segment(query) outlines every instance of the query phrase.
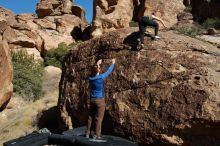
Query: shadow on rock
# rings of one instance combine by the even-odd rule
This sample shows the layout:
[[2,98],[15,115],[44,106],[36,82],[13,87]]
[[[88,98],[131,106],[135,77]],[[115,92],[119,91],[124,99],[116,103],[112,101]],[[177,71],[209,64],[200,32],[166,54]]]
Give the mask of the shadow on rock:
[[[137,51],[141,50],[141,48],[140,44],[141,44],[140,40],[140,36],[139,31],[138,32],[134,32],[129,35],[129,36],[125,38],[123,43],[126,44],[130,46],[132,51]],[[148,33],[145,33],[145,39],[147,36],[147,40],[150,41],[154,40],[154,36]]]
[[46,128],[52,132],[53,133],[59,133],[62,131],[58,129],[59,125],[59,119],[57,106],[55,106],[47,110],[42,111],[42,112],[37,115],[37,126],[40,128],[38,129]]
[[77,41],[82,40],[80,41],[85,41],[90,39],[90,36],[91,26],[87,26],[89,27],[86,27],[83,31],[82,28],[78,27],[74,27],[73,30],[72,30],[70,35],[71,35],[73,39]]
[[82,33],[83,33],[80,27],[74,27],[72,31],[71,30],[71,35],[74,40],[81,40],[82,38]]
[[134,32],[132,33],[128,36],[125,38],[123,43],[129,45],[130,46],[132,51],[136,51],[139,50],[138,47],[139,43],[138,39],[140,38],[139,32]]

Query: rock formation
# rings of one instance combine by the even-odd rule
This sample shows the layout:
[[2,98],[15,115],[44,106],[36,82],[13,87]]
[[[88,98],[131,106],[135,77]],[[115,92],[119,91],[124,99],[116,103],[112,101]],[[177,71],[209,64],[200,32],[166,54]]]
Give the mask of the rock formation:
[[48,66],[44,68],[44,73],[43,78],[44,76],[43,81],[44,81],[42,87],[43,85],[42,91],[43,89],[43,92],[47,94],[55,91],[58,91],[59,82],[61,75],[61,69],[53,66]]
[[72,8],[73,4],[72,0],[40,0],[40,1],[37,5],[37,7],[36,12],[39,18],[42,18],[46,16],[60,15],[65,14],[71,14],[72,12]]
[[11,60],[10,61],[9,48],[7,42],[4,40],[0,39],[0,73],[1,71],[0,80],[0,111],[1,111],[5,108],[7,104],[10,100],[13,90],[12,80],[13,78],[13,74],[12,69],[13,71]]
[[[79,17],[82,21],[82,28],[85,28],[87,24],[85,23],[87,23],[86,20],[85,15],[85,11],[81,6],[75,5],[72,7],[72,12],[74,15]],[[84,21],[84,25],[83,23]]]
[[[38,16],[31,14],[23,14],[15,15],[10,11],[0,7],[0,23],[1,25],[0,32],[3,38],[3,39],[7,40],[10,49],[16,50],[25,49],[30,54],[34,54],[36,60],[42,60],[41,55],[48,50],[53,48],[57,48],[59,43],[66,42],[64,43],[69,44],[75,41],[74,35],[75,35],[73,31],[75,28],[84,29],[86,25],[85,15],[84,11],[77,7],[74,7],[72,1],[68,0],[53,0],[49,1],[41,0],[37,7],[37,12]],[[52,13],[49,13],[48,10],[50,6],[53,6]],[[71,12],[74,11],[75,15]]]
[[[165,22],[168,27],[170,27],[175,24],[177,23],[177,15],[184,10],[185,6],[183,5],[183,1],[175,0],[163,1],[147,0],[94,0],[94,16],[92,28],[92,34],[90,34],[94,37],[99,36],[104,33],[116,29],[128,27],[131,20],[137,20],[137,18],[138,14],[143,16],[144,15],[148,15],[152,13],[153,12],[155,12],[156,16],[161,17]],[[146,9],[143,8],[146,7]]]
[[177,15],[178,21],[177,25],[178,24],[192,24],[193,22],[193,15],[191,13],[187,12],[182,12]]
[[[65,42],[67,44],[74,42],[73,35],[75,35],[73,32],[74,28],[76,27],[83,30],[86,25],[85,14],[79,8],[73,7],[72,0],[41,0],[37,7],[37,11],[38,17],[34,14],[22,14],[16,15],[12,12],[4,8],[0,7],[0,49],[1,47],[0,54],[0,67],[1,71],[0,84],[0,110],[4,109],[11,96],[12,92],[12,67],[11,67],[9,51],[11,50],[15,51],[22,50],[26,50],[28,54],[33,54],[36,60],[42,61],[42,55],[48,50],[53,48],[57,48],[59,43]],[[75,12],[76,16],[71,12]],[[51,13],[49,13],[51,8]],[[77,9],[77,11],[74,10]]]
[[183,1],[177,0],[164,1],[158,1],[150,0],[146,0],[145,4],[143,6],[145,5],[146,7],[146,9],[144,15],[148,15],[154,12],[156,16],[160,17],[165,23],[168,27],[169,27],[177,23],[177,15],[184,10],[185,6],[183,5]]
[[208,18],[212,17],[212,18],[216,17],[220,18],[220,4],[219,0],[191,0],[192,10],[193,14],[197,16],[198,17],[202,17],[202,19]]
[[6,29],[7,25],[13,25],[16,21],[14,17],[16,15],[14,14],[9,10],[3,9],[5,8],[0,7],[0,22],[1,26],[0,31],[1,33]]
[[12,65],[10,58],[9,51],[10,51],[9,48],[8,44],[6,40],[2,35],[8,28],[8,25],[13,25],[15,22],[14,14],[11,11],[7,10],[3,9],[5,8],[0,7],[0,26],[1,24],[0,33],[0,71],[1,73],[0,78],[0,111],[2,111],[6,106],[10,100],[13,91],[12,78],[13,78]]
[[117,29],[127,27],[129,26],[129,22],[131,21],[133,13],[133,1],[131,0],[94,0],[94,6],[93,4],[94,10],[94,18],[92,26],[92,34],[90,34],[94,37],[99,36],[106,32]]
[[148,144],[187,145],[210,145],[215,140],[219,141],[220,129],[220,110],[219,106],[220,102],[220,64],[220,50],[213,46],[202,41],[185,36],[179,35],[171,31],[167,32],[161,32],[162,39],[159,41],[153,41],[145,37],[145,48],[141,51],[135,51],[137,44],[137,29],[127,28],[114,31],[88,41],[73,49],[66,55],[62,72],[58,105],[61,118],[63,122],[62,128],[69,128],[72,119],[73,126],[82,125],[86,124],[88,108],[89,87],[89,83],[86,79],[90,74],[90,68],[98,58],[103,58],[102,70],[105,71],[110,63],[112,58],[117,58],[116,67],[111,75],[105,82],[106,110],[105,118],[103,124],[103,133],[108,134],[113,134],[125,137],[138,143],[144,145]]

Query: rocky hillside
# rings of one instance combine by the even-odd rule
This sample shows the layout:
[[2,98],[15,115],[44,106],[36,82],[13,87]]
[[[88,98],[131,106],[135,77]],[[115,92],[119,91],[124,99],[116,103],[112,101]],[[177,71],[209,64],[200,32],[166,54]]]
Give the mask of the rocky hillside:
[[37,5],[36,11],[37,15],[33,14],[23,14],[15,15],[10,11],[0,7],[0,13],[1,33],[2,39],[7,41],[11,50],[25,49],[31,54],[35,54],[36,58],[41,59],[40,54],[42,54],[46,51],[52,48],[56,48],[60,42],[65,42],[67,45],[75,41],[75,29],[84,29],[86,24],[84,11],[82,8],[74,6],[71,0],[62,1],[58,0],[54,1],[49,1],[41,0]]
[[118,30],[104,35],[98,38],[93,39],[73,49],[65,58],[60,85],[60,93],[58,105],[60,111],[60,115],[63,120],[63,126],[67,127],[71,126],[70,118],[76,127],[78,122],[82,125],[86,124],[88,108],[87,106],[89,94],[89,84],[86,79],[90,74],[90,68],[98,58],[102,58],[104,62],[101,70],[105,71],[109,64],[111,58],[117,58],[116,68],[106,82],[106,95],[107,109],[103,126],[103,133],[113,134],[125,137],[134,141],[140,144],[157,144],[180,145],[190,146],[201,145],[209,145],[220,139],[219,135],[220,113],[219,107],[220,101],[220,71],[220,50],[216,47],[196,39],[185,36],[179,35],[172,31],[161,32],[162,39],[158,41],[153,41],[149,38],[145,39],[145,48],[140,51],[136,51],[138,40],[137,29],[128,28]]
[[59,43],[65,42],[67,44],[73,43],[77,38],[78,35],[76,30],[82,30],[86,28],[85,12],[82,8],[78,6],[74,6],[72,0],[68,0],[62,1],[60,0],[50,1],[40,0],[36,7],[36,14],[22,14],[16,15],[9,10],[0,7],[0,26],[1,24],[0,33],[0,68],[1,72],[0,81],[0,109],[2,110],[6,105],[9,101],[12,94],[12,66],[9,52],[12,51],[26,50],[30,54],[34,54],[35,60],[41,60],[47,50],[54,48],[57,48]]
[[[170,27],[175,24],[177,23],[177,14],[181,12],[182,12],[185,7],[183,4],[183,1],[179,0],[160,1],[150,0],[94,0],[94,17],[92,27],[92,31],[91,35],[94,37],[99,36],[102,34],[116,29],[128,27],[131,20],[137,20],[137,16],[139,15],[143,16],[144,15],[148,15],[154,12],[157,16],[162,18],[165,22],[168,27]],[[143,8],[146,7],[146,9]]]
[[[129,26],[129,24],[132,20],[137,21],[138,16],[148,15],[154,12],[156,16],[160,17],[165,23],[169,28],[176,24],[180,19],[188,19],[192,20],[192,15],[183,11],[187,8],[190,12],[191,10],[195,20],[203,21],[207,18],[220,18],[219,13],[220,8],[220,4],[218,0],[173,0],[164,1],[146,0],[94,0],[93,20],[92,22],[91,35],[92,37],[96,37],[101,35],[107,32],[121,28],[125,28]],[[177,15],[181,14],[180,17]]]
[[[4,109],[9,101],[12,94],[12,79],[13,74],[10,56],[10,51],[26,50],[29,54],[34,54],[36,60],[44,60],[42,58],[49,49],[56,48],[61,41],[69,44],[83,38],[89,39],[90,35],[95,38],[89,40],[74,48],[67,54],[63,63],[62,74],[59,86],[58,112],[55,106],[58,94],[56,89],[61,72],[52,67],[45,68],[46,73],[43,84],[44,92],[49,92],[46,97],[31,104],[24,102],[20,103],[20,99],[14,99],[19,106],[12,101],[6,110],[1,112],[0,129],[3,133],[0,142],[26,134],[36,129],[45,127],[50,128],[52,122],[53,131],[86,124],[88,108],[89,85],[86,79],[90,74],[90,67],[100,58],[104,60],[102,67],[103,73],[108,66],[112,57],[117,59],[116,67],[106,82],[106,97],[107,107],[103,127],[103,133],[121,136],[141,144],[195,146],[220,145],[220,107],[220,51],[216,46],[220,43],[218,32],[213,33],[213,38],[208,35],[199,36],[200,39],[205,39],[212,42],[215,46],[197,39],[181,35],[172,30],[160,32],[162,38],[156,42],[146,36],[144,49],[139,50],[138,28],[129,28],[129,23],[137,18],[140,14],[147,15],[153,12],[164,20],[167,26],[171,28],[176,24],[182,25],[186,28],[192,26],[194,17],[219,17],[219,2],[213,0],[209,1],[201,0],[171,0],[165,1],[143,0],[94,0],[93,20],[91,26],[86,27],[85,11],[82,7],[74,5],[73,0],[39,0],[36,9],[36,14],[21,14],[17,15],[10,11],[0,7],[0,94],[0,110]],[[185,6],[192,6],[193,15],[185,10]],[[11,138],[10,136],[15,127],[19,129]],[[35,119],[38,113],[42,114],[39,119]],[[50,73],[57,73],[51,77]],[[24,126],[25,121],[29,126]]]
[[56,108],[58,93],[58,86],[61,74],[61,70],[59,68],[51,67],[53,66],[49,66],[44,69],[43,82],[43,87],[44,96],[42,97],[38,100],[34,102],[30,102],[19,96],[14,93],[10,101],[7,106],[0,114],[0,145],[2,146],[4,142],[32,133],[33,131],[37,131],[42,128],[46,127],[51,130],[52,128],[54,131],[57,126],[55,121],[57,121],[56,118],[57,118],[56,113]]

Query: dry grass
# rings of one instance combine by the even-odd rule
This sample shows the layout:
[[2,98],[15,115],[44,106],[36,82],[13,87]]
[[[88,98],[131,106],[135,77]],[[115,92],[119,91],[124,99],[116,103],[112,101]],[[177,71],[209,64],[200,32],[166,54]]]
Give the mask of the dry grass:
[[20,107],[16,107],[16,105],[17,104],[12,102],[14,99],[18,101],[18,100],[22,100],[21,98],[19,99],[13,98],[11,102],[15,105],[9,105],[10,108],[0,113],[0,144],[2,144],[7,141],[22,136],[26,135],[36,130],[38,130],[38,127],[34,124],[37,114],[41,112],[43,110],[48,109],[56,105],[57,103],[58,91],[53,91],[55,92],[45,94],[45,96],[34,102],[27,102],[23,101]]
[[42,111],[47,110],[57,105],[58,95],[58,88],[60,77],[61,76],[59,71],[55,72],[50,70],[50,72],[44,72],[43,81],[43,87],[42,87],[44,94],[45,92],[44,96],[33,102],[34,101],[27,101],[18,96],[12,97],[10,102],[6,109],[2,112],[0,114],[0,145],[9,140],[11,140],[28,134],[33,132],[34,131],[39,130],[37,126],[38,121],[37,120],[37,115],[42,112]]

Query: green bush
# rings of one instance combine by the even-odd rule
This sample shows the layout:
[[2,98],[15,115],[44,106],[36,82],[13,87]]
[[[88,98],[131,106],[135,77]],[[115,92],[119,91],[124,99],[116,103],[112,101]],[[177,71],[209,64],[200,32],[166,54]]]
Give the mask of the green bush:
[[132,27],[138,27],[138,22],[132,21],[130,21],[129,26]]
[[192,37],[196,37],[197,35],[201,35],[203,31],[203,29],[201,27],[197,26],[188,27],[186,26],[182,26],[184,27],[179,27],[175,29],[179,32],[179,33],[187,35]]
[[220,28],[220,19],[218,18],[209,18],[205,20],[206,21],[202,23],[202,26],[205,28]]
[[35,61],[33,55],[28,55],[26,51],[21,50],[21,51],[16,52],[12,52],[12,59],[14,74],[13,84],[14,88],[14,92],[15,92],[27,100],[35,100],[41,96],[42,94],[42,86],[43,68],[43,64]]
[[80,41],[73,43],[69,45],[68,45],[64,43],[60,43],[58,46],[58,48],[52,49],[49,50],[46,55],[44,59],[45,66],[51,66],[49,65],[54,66],[60,68],[62,67],[62,64],[64,57],[70,49],[77,45],[81,43],[81,41]]

